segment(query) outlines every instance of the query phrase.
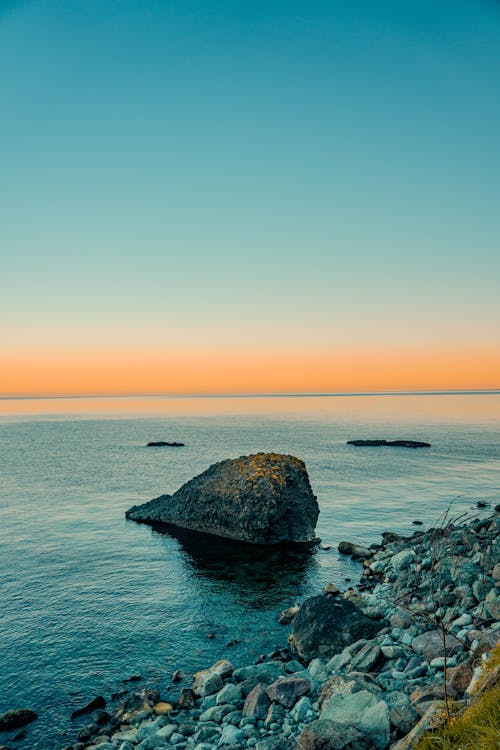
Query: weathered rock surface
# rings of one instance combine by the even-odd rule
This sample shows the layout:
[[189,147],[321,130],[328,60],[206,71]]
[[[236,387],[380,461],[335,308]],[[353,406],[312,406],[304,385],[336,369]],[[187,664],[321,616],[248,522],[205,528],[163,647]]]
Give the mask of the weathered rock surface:
[[402,447],[410,448],[431,447],[431,444],[423,441],[403,440],[398,440],[390,441],[382,439],[378,439],[358,440],[347,441],[347,444],[354,445],[360,447],[366,446],[369,447],[379,447],[383,446]]
[[309,679],[289,677],[280,677],[277,681],[271,684],[267,689],[267,693],[270,699],[279,703],[286,708],[291,708],[296,702],[298,698],[310,692],[311,688],[311,684]]
[[33,710],[22,708],[24,709],[11,709],[0,715],[0,731],[6,731],[16,729],[24,726],[38,718],[37,714]]
[[171,525],[190,530],[254,544],[269,545],[285,542],[312,543],[319,510],[316,498],[311,489],[305,465],[301,460],[289,455],[260,453],[217,463],[184,485],[172,495],[164,495],[127,511],[126,517],[142,523]]
[[299,738],[297,746],[297,750],[375,750],[376,746],[367,736],[354,727],[329,720],[319,719],[308,724],[304,729]]
[[367,690],[362,690],[358,692],[346,695],[336,695],[323,705],[320,718],[334,721],[340,724],[354,725],[370,737],[378,749],[386,748],[390,739],[390,721],[388,705]]
[[292,632],[295,646],[300,656],[307,661],[317,657],[328,657],[339,653],[348,645],[362,638],[372,638],[381,628],[384,624],[366,616],[362,611],[348,600],[321,596],[317,596],[306,600],[292,622]]

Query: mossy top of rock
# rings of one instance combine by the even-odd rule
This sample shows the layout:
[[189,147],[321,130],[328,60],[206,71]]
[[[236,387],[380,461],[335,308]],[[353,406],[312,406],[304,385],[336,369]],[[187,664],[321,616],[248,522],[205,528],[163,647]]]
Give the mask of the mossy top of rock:
[[310,543],[314,538],[314,531],[319,511],[317,501],[312,491],[304,462],[294,456],[274,453],[259,453],[216,463],[184,485],[172,495],[164,495],[140,506],[135,506],[126,513],[127,518],[146,523],[171,525],[191,530],[255,544],[274,544],[285,542]]

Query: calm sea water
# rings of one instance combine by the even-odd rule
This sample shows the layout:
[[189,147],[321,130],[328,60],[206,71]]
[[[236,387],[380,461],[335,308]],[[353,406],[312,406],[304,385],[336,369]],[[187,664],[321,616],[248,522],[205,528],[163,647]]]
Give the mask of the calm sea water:
[[[146,685],[157,686],[168,696],[169,676],[176,669],[193,671],[225,655],[240,665],[286,641],[287,629],[277,624],[278,611],[314,593],[329,580],[342,585],[346,576],[357,580],[360,571],[336,553],[336,544],[343,539],[371,544],[386,529],[412,533],[415,518],[430,526],[453,499],[456,512],[470,509],[479,500],[500,503],[500,394],[478,395],[192,399],[109,399],[33,401],[0,401],[0,711],[25,706],[35,709],[41,717],[26,729],[26,738],[14,744],[24,750],[55,750],[69,743],[85,720],[70,721],[71,709],[100,692],[107,696],[123,687],[123,679],[140,672]],[[129,506],[175,489],[217,460],[260,451],[288,452],[305,460],[321,509],[317,533],[335,548],[310,555],[228,554],[216,544],[201,548],[125,520],[124,513]],[[431,441],[431,449],[363,449],[345,445],[348,439],[361,437],[412,438]],[[179,449],[151,449],[144,446],[153,439],[182,440],[187,446]]]

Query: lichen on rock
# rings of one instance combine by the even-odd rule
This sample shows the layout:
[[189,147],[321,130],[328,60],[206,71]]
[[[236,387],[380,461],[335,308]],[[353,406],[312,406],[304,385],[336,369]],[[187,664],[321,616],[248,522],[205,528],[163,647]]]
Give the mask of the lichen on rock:
[[317,500],[312,491],[304,462],[294,456],[272,453],[260,453],[253,455],[226,460],[211,466],[204,472],[186,483],[172,495],[164,495],[142,505],[131,508],[126,514],[127,518],[140,522],[155,525],[163,524],[249,543],[267,545],[286,542],[311,543],[315,536],[315,527],[319,511]]

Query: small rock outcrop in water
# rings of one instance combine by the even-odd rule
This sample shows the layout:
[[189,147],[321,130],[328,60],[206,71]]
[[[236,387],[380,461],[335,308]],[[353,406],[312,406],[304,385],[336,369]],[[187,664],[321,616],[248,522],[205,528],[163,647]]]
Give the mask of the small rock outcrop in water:
[[400,447],[412,448],[431,447],[431,444],[426,442],[409,440],[398,440],[390,441],[382,439],[369,439],[367,440],[363,439],[359,440],[353,440],[347,441],[347,444],[362,447],[379,447],[383,446]]
[[0,715],[0,731],[6,731],[16,729],[24,726],[38,718],[37,713],[29,709],[22,708],[24,709],[11,709]]
[[177,441],[172,442],[160,441],[153,441],[147,443],[147,447],[183,447],[185,444],[181,442],[175,442]]
[[319,511],[317,500],[311,489],[308,476],[304,462],[292,456],[272,453],[261,453],[218,462],[184,485],[172,495],[164,495],[127,511],[126,517],[135,521],[155,525],[164,524],[253,544],[268,545],[286,542],[311,543],[315,536],[315,527]]
[[80,708],[73,711],[70,718],[76,718],[87,713],[89,713],[97,709],[102,709],[105,705],[105,701],[104,697],[100,695],[93,699],[85,705]]

